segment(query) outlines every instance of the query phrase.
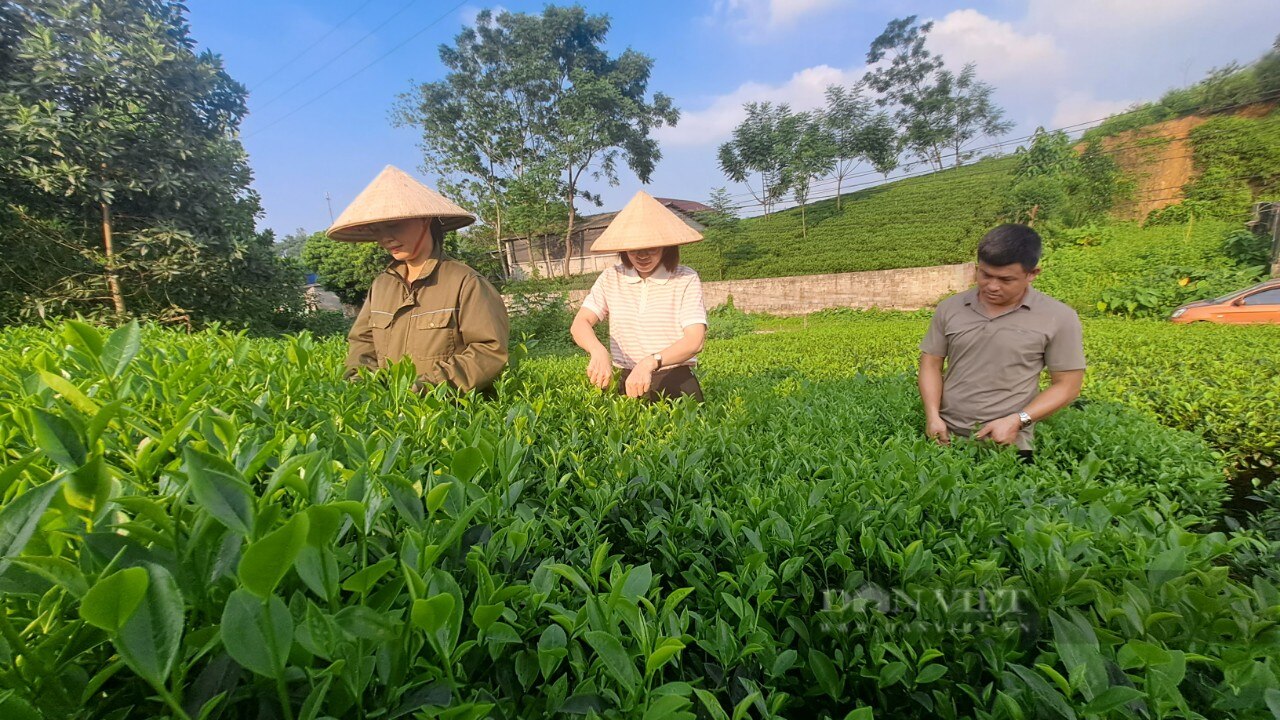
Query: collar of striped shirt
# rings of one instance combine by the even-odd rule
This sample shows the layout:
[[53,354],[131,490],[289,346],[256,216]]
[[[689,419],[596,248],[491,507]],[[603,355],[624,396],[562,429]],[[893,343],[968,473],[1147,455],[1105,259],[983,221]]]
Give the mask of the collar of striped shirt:
[[[650,275],[647,279],[657,284],[665,284],[672,278],[672,273],[665,268],[665,266],[659,265]],[[646,279],[641,277],[633,267],[631,268],[624,268],[621,276],[626,282],[634,284]]]

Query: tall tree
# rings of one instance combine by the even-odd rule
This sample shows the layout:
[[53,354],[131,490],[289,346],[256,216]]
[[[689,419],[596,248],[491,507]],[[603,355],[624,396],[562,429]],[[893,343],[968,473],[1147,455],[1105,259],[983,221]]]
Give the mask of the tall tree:
[[882,106],[896,105],[895,117],[903,131],[903,144],[936,167],[941,168],[942,149],[946,138],[938,136],[935,117],[938,101],[935,73],[943,67],[943,61],[924,46],[927,35],[934,23],[917,24],[917,15],[890,21],[883,32],[872,43],[866,58],[868,65],[880,63],[888,57],[889,65],[874,68],[866,77],[867,85],[882,95],[876,102]]
[[463,30],[452,47],[441,47],[441,58],[451,71],[443,81],[424,85],[401,105],[400,121],[421,126],[430,170],[461,177],[454,186],[487,218],[501,224],[506,203],[503,194],[530,167],[551,161],[558,169],[560,197],[566,207],[564,272],[568,274],[577,200],[601,202],[588,181],[601,180],[616,186],[621,165],[629,167],[643,183],[648,181],[661,154],[651,130],[678,121],[679,114],[669,97],[661,93],[647,94],[653,59],[629,48],[614,57],[604,48],[611,23],[607,15],[588,15],[582,7],[548,7],[540,14],[481,12],[474,27]]
[[304,228],[299,227],[294,232],[275,242],[274,248],[279,255],[284,258],[291,258],[297,260],[301,260],[302,250],[306,241],[310,235]]
[[883,112],[871,112],[871,101],[865,98],[861,83],[849,89],[834,84],[826,89],[826,106],[822,116],[822,121],[834,145],[835,164],[833,170],[836,181],[836,208],[841,209],[843,183],[864,161],[869,162],[876,171],[886,175],[897,167],[899,150],[897,132],[889,116]]
[[972,158],[973,154],[968,148],[975,139],[986,137],[997,137],[1005,134],[1013,127],[1013,123],[1003,119],[1003,110],[994,104],[991,98],[994,88],[990,85],[977,79],[975,65],[969,62],[962,69],[961,73],[952,80],[948,72],[945,82],[939,84],[948,90],[947,95],[950,100],[947,116],[950,124],[950,135],[949,144],[954,165],[958,166]]
[[[744,184],[767,215],[777,201],[784,197],[790,188],[791,175],[790,170],[803,122],[801,115],[792,112],[788,104],[773,105],[769,102],[750,102],[743,105],[747,117],[734,129],[730,140],[719,147],[718,157],[721,170],[732,181]],[[751,184],[752,175],[758,176],[759,188]]]
[[1012,125],[1003,120],[1003,111],[991,101],[992,87],[976,79],[976,72],[972,64],[966,65],[958,76],[946,69],[942,57],[934,54],[925,47],[927,34],[932,28],[932,22],[918,24],[916,15],[889,21],[884,32],[873,41],[867,56],[868,65],[880,63],[867,77],[867,84],[881,95],[876,102],[882,106],[896,106],[894,118],[901,125],[903,146],[935,169],[943,169],[947,154],[959,165],[973,155],[965,149],[977,138],[998,136],[1007,132]]
[[716,254],[718,279],[723,281],[727,267],[726,253],[735,244],[740,232],[740,221],[735,203],[725,187],[714,188],[706,205],[711,209],[697,213],[696,218],[703,227],[704,243]]
[[[146,314],[177,307],[226,320],[243,311],[263,311],[253,296],[227,291],[241,281],[274,284],[281,293],[293,276],[271,254],[269,240],[253,230],[259,200],[249,187],[251,174],[236,132],[246,110],[244,88],[225,73],[220,58],[209,52],[197,53],[187,25],[185,7],[175,0],[32,0],[0,4],[0,34],[6,44],[0,87],[0,202],[60,222],[68,265],[55,288],[33,288],[31,294],[70,306],[66,309],[94,315],[105,302],[116,317],[133,310]],[[269,305],[279,300],[259,295]]]
[[521,178],[527,166],[545,153],[543,105],[549,89],[529,78],[523,59],[533,48],[517,46],[510,27],[517,21],[506,13],[495,17],[491,10],[481,10],[473,26],[465,28],[456,36],[453,46],[440,45],[439,57],[449,71],[443,80],[423,84],[401,95],[392,116],[396,124],[420,129],[425,171],[439,175],[440,189],[493,227],[495,241],[500,244],[506,233],[506,200],[504,194],[510,182]]
[[790,151],[790,161],[787,168],[788,180],[795,201],[800,208],[802,220],[802,236],[807,239],[807,219],[806,208],[812,181],[833,172],[837,162],[837,149],[833,138],[825,126],[820,114],[801,113],[796,116],[798,120],[798,131],[795,135],[795,146]]

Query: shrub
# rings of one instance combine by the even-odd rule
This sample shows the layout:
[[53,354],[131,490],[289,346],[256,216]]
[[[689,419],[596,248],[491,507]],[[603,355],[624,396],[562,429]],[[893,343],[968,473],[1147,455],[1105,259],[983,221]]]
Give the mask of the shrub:
[[1110,288],[1102,292],[1097,307],[1100,312],[1128,317],[1165,318],[1176,308],[1189,302],[1217,297],[1248,286],[1259,279],[1258,269],[1223,268],[1205,271],[1194,268],[1165,267],[1129,285]]
[[[1100,314],[1099,302],[1118,293],[1131,293],[1134,289],[1163,284],[1168,276],[1164,268],[1188,268],[1186,272],[1216,279],[1205,285],[1206,292],[1214,292],[1225,283],[1232,282],[1230,275],[1238,272],[1235,263],[1221,252],[1222,238],[1233,227],[1226,222],[1205,220],[1182,226],[1162,226],[1140,227],[1131,223],[1086,227],[1077,231],[1046,233],[1048,248],[1043,263],[1044,272],[1036,282],[1037,288],[1070,305],[1083,314]],[[1152,303],[1161,307],[1171,298],[1157,299]],[[1172,279],[1175,283],[1190,274],[1184,274]]]
[[712,309],[708,313],[708,325],[707,338],[712,339],[727,339],[750,333],[754,330],[755,322],[748,314],[736,308],[733,303],[733,297],[729,296],[725,303]]

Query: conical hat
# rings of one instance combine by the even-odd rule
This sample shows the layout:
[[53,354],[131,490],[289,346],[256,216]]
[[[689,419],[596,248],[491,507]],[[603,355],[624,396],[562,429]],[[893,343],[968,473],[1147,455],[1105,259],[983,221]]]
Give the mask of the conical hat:
[[647,193],[640,191],[633,198],[614,218],[607,228],[594,242],[591,248],[593,252],[614,252],[681,245],[701,241],[703,236],[678,216]]
[[475,217],[435,191],[427,187],[396,167],[388,165],[355,199],[341,214],[326,233],[333,239],[343,241],[373,241],[373,236],[361,226],[371,223],[416,218],[438,218],[446,231],[459,229],[475,222]]

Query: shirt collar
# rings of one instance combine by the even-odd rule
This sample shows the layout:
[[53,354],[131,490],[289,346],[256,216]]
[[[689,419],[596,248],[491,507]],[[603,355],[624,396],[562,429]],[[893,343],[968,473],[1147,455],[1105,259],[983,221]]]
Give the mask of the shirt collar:
[[[672,277],[672,273],[666,269],[664,265],[659,265],[649,277],[648,280],[659,285],[665,285]],[[632,267],[624,267],[623,271],[621,275],[626,282],[634,284],[642,282],[645,278],[640,277],[637,271]]]
[[[1031,286],[1029,286],[1020,304],[1020,308],[1031,310],[1038,306],[1041,294]],[[967,306],[972,306],[978,304],[978,296],[979,290],[976,286],[967,290],[964,296],[963,304]]]

